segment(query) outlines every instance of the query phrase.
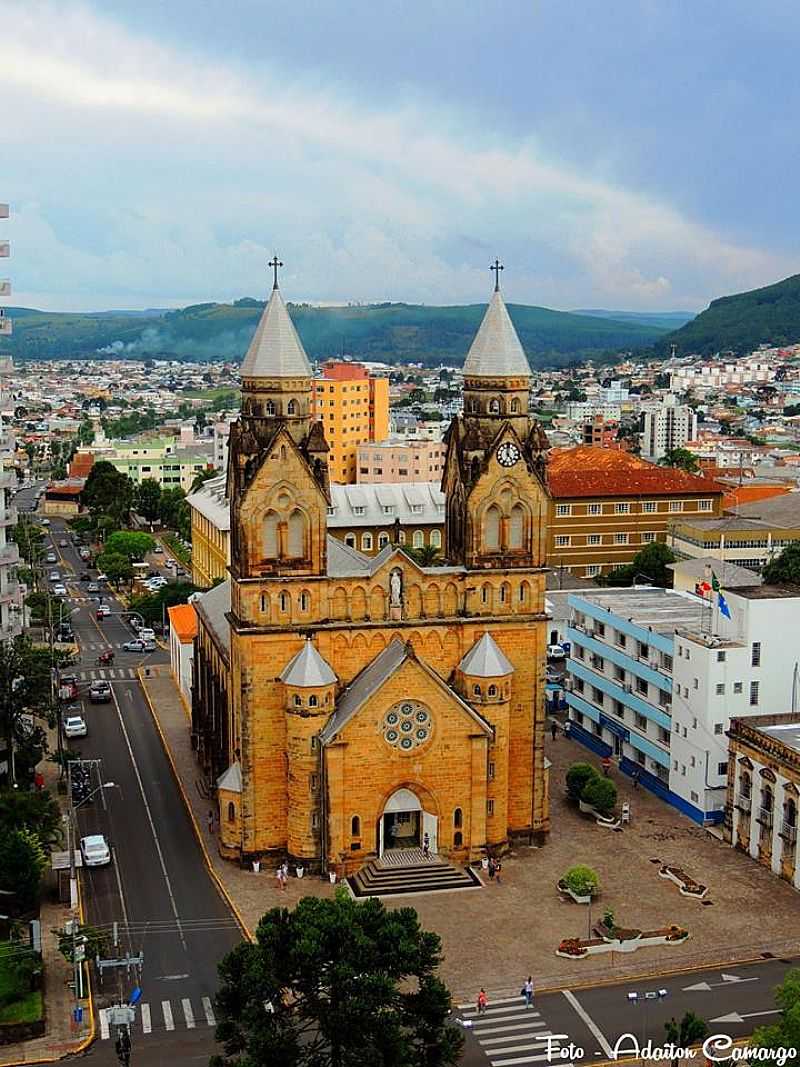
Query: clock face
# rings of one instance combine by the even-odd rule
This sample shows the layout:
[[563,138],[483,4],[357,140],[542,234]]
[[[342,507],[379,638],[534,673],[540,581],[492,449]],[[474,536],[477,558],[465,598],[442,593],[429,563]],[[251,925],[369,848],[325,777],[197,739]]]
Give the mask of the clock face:
[[520,458],[520,452],[517,446],[513,442],[507,441],[500,446],[497,451],[497,459],[501,466],[506,467],[511,467],[517,463]]

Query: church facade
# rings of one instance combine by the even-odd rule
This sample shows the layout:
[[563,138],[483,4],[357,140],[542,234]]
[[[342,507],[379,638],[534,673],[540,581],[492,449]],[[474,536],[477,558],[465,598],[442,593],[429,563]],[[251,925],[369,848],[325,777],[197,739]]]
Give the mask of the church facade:
[[462,863],[512,842],[542,843],[549,829],[548,781],[543,749],[546,618],[544,608],[547,503],[543,454],[547,440],[527,414],[530,369],[497,286],[465,363],[465,411],[449,426],[442,488],[447,498],[443,563],[422,567],[397,544],[368,557],[327,534],[326,521],[331,503],[323,428],[311,418],[311,368],[276,283],[242,367],[242,414],[230,431],[228,478],[231,520],[230,579],[199,599],[192,733],[200,761],[217,786],[221,852],[234,859],[286,858],[310,868],[348,873],[390,849],[420,846],[426,836],[432,850]]

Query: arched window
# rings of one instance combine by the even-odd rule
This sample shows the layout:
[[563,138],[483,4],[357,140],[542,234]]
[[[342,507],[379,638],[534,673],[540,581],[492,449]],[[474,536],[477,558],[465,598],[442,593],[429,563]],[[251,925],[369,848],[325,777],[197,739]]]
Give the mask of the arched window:
[[309,707],[318,707],[318,699],[316,695],[313,694],[309,696],[308,703]]
[[525,509],[519,504],[515,504],[511,510],[509,525],[509,548],[517,550],[524,548],[525,514]]
[[294,705],[298,707],[303,705],[302,704],[302,700],[299,694],[295,694],[294,697]]
[[310,596],[308,592],[304,590],[300,593],[299,600],[299,607],[302,612],[308,612],[310,605]]
[[268,400],[265,405],[265,414],[268,416],[273,416],[276,414],[276,410],[274,402],[272,400]]
[[484,519],[484,546],[487,551],[498,551],[500,548],[500,528],[501,516],[500,509],[494,504],[487,509]]
[[497,697],[497,687],[494,685],[490,685],[488,688],[488,697]]
[[384,548],[385,546],[389,544],[389,536],[386,532],[379,533],[378,544],[380,549]]
[[401,530],[398,533],[398,543],[403,546],[406,542],[406,536],[405,531]]
[[261,613],[264,614],[268,612],[269,603],[267,595],[262,593],[260,597],[260,603]]
[[496,398],[492,398],[489,402],[488,410],[490,414],[500,414],[500,401]]
[[286,462],[288,454],[286,446],[282,445],[280,449],[280,458],[281,462]]
[[302,558],[305,554],[305,519],[303,515],[299,510],[295,510],[290,516],[288,524],[288,554],[290,558]]
[[440,550],[442,543],[442,539],[441,530],[435,529],[430,532],[429,541],[431,546]]
[[520,410],[520,406],[519,399],[515,397],[511,402],[510,410],[512,414],[517,414]]
[[297,413],[297,402],[293,399],[289,401],[287,408],[287,414],[291,416]]
[[283,590],[279,595],[279,603],[280,611],[284,613],[288,611],[289,603],[289,595]]
[[530,587],[527,581],[523,581],[519,588],[519,602],[524,605],[528,603],[529,597]]
[[503,583],[500,588],[500,602],[503,604],[510,604],[512,593],[510,583]]
[[784,808],[784,819],[787,827],[796,827],[797,823],[797,808],[795,800],[792,798],[787,798]]
[[463,826],[463,815],[461,807],[457,807],[454,811],[453,818],[453,822],[454,828],[459,829]]
[[454,836],[453,842],[455,848],[459,848],[463,846],[463,835],[461,831],[455,831]]
[[420,548],[424,547],[424,532],[420,530],[415,530],[413,536],[413,548]]
[[486,582],[481,589],[481,600],[484,605],[486,605],[490,602],[491,592],[491,588]]
[[361,537],[361,551],[372,551],[373,547],[373,536],[371,532],[364,532]]
[[476,696],[480,697],[481,695],[481,689],[480,685],[475,684],[473,687],[473,695]]
[[356,539],[355,534],[351,533],[347,533],[345,537],[345,543],[348,547],[352,548],[356,548]]
[[278,532],[279,518],[276,512],[272,511],[268,511],[264,520],[264,550],[265,558],[274,559],[278,557]]
[[227,818],[228,822],[235,822],[236,814],[236,810],[234,802],[229,802],[227,806]]
[[351,836],[354,838],[360,838],[360,818],[357,814],[351,817]]

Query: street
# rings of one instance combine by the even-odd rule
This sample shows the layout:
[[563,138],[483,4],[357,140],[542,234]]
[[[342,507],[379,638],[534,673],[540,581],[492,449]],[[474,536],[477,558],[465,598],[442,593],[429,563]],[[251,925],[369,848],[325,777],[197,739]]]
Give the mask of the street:
[[[121,1000],[124,1004],[137,984],[143,991],[132,1030],[133,1062],[163,1063],[168,1058],[206,1060],[213,1050],[213,998],[216,988],[216,966],[220,958],[241,939],[239,927],[208,874],[185,807],[135,673],[138,666],[167,661],[162,649],[146,655],[122,652],[122,644],[134,636],[122,613],[123,607],[112,595],[103,595],[113,614],[98,623],[94,604],[74,576],[86,570],[63,523],[53,519],[49,535],[60,561],[56,566],[67,583],[72,624],[81,655],[73,671],[78,677],[89,736],[68,743],[83,759],[101,759],[101,767],[92,773],[92,786],[115,783],[100,790],[92,801],[78,809],[79,836],[104,833],[112,852],[111,865],[81,869],[87,923],[106,929],[110,942],[116,927],[119,945],[108,954],[117,958],[144,954],[142,973],[123,967],[105,970],[101,983],[95,979],[98,1039],[88,1055],[101,1063],[116,1062],[112,1032],[103,1008]],[[95,679],[109,680],[113,694],[111,703],[90,704],[87,687]],[[97,656],[108,647],[115,651],[114,666],[98,667]],[[58,547],[58,541],[67,538],[68,547]]]

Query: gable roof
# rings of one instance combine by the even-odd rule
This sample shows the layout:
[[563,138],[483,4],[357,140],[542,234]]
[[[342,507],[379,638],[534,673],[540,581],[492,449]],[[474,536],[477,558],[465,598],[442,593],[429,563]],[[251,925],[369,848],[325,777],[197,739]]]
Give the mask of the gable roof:
[[299,337],[278,288],[274,288],[259,322],[241,366],[242,378],[311,377],[311,367]]
[[485,733],[492,734],[493,728],[481,715],[448,686],[438,673],[416,657],[412,646],[395,637],[355,678],[338,699],[336,709],[319,735],[322,744],[329,744],[363,705],[406,661],[412,660],[441,688],[472,717]]
[[531,372],[529,364],[500,292],[496,290],[493,294],[479,329],[473,341],[463,367],[463,377],[531,377]]
[[310,639],[306,639],[303,647],[284,668],[279,677],[282,682],[287,685],[303,688],[324,686],[336,683],[337,676],[313,644]]
[[188,603],[167,607],[167,613],[169,618],[171,630],[182,644],[190,643],[198,633],[197,615],[193,605]]
[[397,557],[399,561],[414,568],[421,573],[432,576],[463,573],[464,567],[447,565],[431,567],[423,567],[418,564],[397,545],[388,544],[372,557],[367,556],[331,535],[327,535],[327,576],[332,578],[369,577],[373,575],[392,557]]
[[487,631],[483,635],[464,656],[459,665],[459,669],[465,674],[472,676],[484,678],[493,678],[505,676],[514,673],[514,668]]
[[674,468],[658,466],[622,450],[610,449],[593,446],[579,446],[552,451],[548,456],[547,471],[548,488],[554,498],[656,495],[696,493],[722,493],[722,488],[712,479],[688,473]]

